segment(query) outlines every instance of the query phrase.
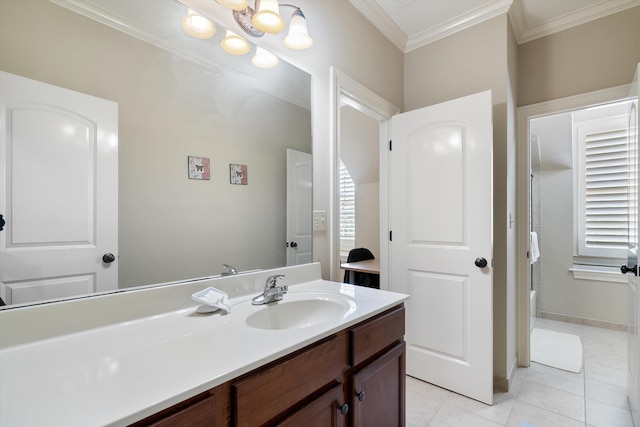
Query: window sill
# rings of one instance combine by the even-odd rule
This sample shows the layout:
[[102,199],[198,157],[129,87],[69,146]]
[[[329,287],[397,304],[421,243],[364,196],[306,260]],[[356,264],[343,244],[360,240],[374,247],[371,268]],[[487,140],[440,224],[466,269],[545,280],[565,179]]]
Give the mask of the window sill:
[[627,277],[620,272],[620,270],[614,267],[589,266],[585,265],[575,265],[569,269],[573,274],[574,278],[575,279],[621,283],[627,283]]

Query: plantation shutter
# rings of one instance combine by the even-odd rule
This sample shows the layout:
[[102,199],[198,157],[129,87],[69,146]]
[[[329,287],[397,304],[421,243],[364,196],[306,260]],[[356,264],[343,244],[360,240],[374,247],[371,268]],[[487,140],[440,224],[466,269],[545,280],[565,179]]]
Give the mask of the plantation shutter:
[[340,162],[340,178],[339,182],[340,204],[340,239],[354,241],[355,239],[355,186],[348,171],[341,160]]
[[606,257],[621,257],[628,247],[629,193],[630,189],[629,170],[629,151],[627,137],[626,121],[624,116],[582,123],[578,125],[579,144],[581,149],[582,182],[579,200],[580,204],[578,251],[579,255]]

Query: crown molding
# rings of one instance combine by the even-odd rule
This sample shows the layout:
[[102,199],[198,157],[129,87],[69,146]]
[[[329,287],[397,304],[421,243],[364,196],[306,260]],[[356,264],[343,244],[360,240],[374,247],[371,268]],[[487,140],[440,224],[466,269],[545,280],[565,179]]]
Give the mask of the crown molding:
[[522,4],[522,0],[514,0],[512,5],[508,13],[508,15],[514,31],[517,43],[521,44],[522,35],[526,30],[527,26],[526,21],[524,8]]
[[405,53],[419,48],[460,31],[464,30],[501,14],[508,13],[518,44],[520,44],[589,22],[633,7],[640,6],[640,0],[602,0],[597,3],[580,9],[576,11],[547,21],[533,27],[528,27],[523,0],[495,0],[491,3],[454,18],[437,26],[426,30],[410,38],[402,30],[384,11],[374,0],[348,0],[361,13],[398,48]]
[[419,48],[451,35],[457,32],[464,30],[500,15],[508,12],[511,6],[513,0],[494,0],[491,4],[472,10],[466,14],[460,15],[442,24],[422,32],[415,36],[409,39],[405,53]]
[[406,52],[408,37],[403,31],[384,11],[376,2],[369,0],[349,0],[350,3],[376,27],[385,36],[399,49],[403,52]]

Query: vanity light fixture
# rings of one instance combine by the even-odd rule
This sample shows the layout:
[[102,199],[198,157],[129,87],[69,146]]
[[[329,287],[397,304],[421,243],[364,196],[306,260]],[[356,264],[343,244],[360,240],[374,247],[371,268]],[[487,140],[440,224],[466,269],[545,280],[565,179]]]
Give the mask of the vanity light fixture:
[[230,54],[235,55],[244,55],[248,53],[251,49],[249,42],[245,39],[229,30],[226,31],[226,36],[221,42],[221,46],[224,51]]
[[290,4],[279,4],[278,0],[255,0],[254,8],[248,5],[246,0],[215,0],[220,4],[233,10],[233,15],[236,22],[241,29],[247,34],[252,37],[263,37],[265,33],[276,34],[280,33],[286,24],[280,13],[280,7],[294,8],[294,10],[291,16],[288,35],[284,39],[284,43],[288,48],[300,50],[308,48],[314,43],[308,33],[305,15],[298,6]]
[[[267,33],[279,33],[284,27],[284,20],[279,13],[279,7],[289,7],[294,9],[289,24],[289,31],[283,41],[286,46],[292,49],[300,50],[309,48],[314,42],[308,34],[305,16],[297,5],[285,4],[279,4],[277,0],[255,0],[255,10],[248,4],[248,0],[215,0],[221,5],[233,10],[233,15],[240,28],[247,34],[254,37],[261,37]],[[187,14],[182,21],[183,29],[190,35],[196,38],[205,39],[212,37],[216,30],[212,21],[189,8]],[[225,52],[235,55],[246,55],[251,49],[251,45],[246,39],[227,29],[226,36],[221,42],[221,46]],[[260,47],[256,47],[256,54],[251,60],[254,65],[261,68],[272,68],[278,64],[279,60],[277,56]]]
[[216,28],[212,21],[205,17],[190,9],[188,9],[188,13],[182,20],[182,27],[190,36],[200,39],[210,39],[216,32]]
[[283,30],[285,24],[284,19],[280,16],[278,0],[257,0],[256,5],[255,12],[251,20],[255,28],[266,33],[276,34]]
[[304,15],[300,9],[296,9],[293,13],[290,22],[288,35],[283,40],[284,44],[291,49],[302,50],[309,48],[313,44],[313,40],[309,37],[306,22]]
[[280,62],[277,56],[258,46],[256,46],[256,55],[252,58],[252,62],[256,67],[263,68],[273,68]]

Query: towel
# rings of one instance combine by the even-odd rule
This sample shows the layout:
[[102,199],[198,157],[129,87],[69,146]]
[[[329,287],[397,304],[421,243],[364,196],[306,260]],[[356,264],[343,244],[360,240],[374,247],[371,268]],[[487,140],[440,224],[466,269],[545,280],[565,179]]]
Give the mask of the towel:
[[539,250],[537,233],[535,231],[531,231],[530,242],[530,263],[533,264],[537,261],[540,255],[540,251]]

